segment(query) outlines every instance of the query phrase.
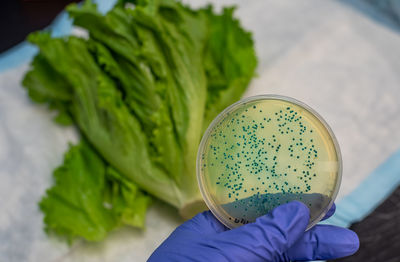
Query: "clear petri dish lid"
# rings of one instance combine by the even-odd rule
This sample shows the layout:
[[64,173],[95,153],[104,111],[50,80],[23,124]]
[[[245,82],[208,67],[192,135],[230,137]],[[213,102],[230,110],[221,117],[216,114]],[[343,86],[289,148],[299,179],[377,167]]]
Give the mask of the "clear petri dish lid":
[[275,95],[261,95],[244,99],[228,107],[215,118],[206,131],[201,141],[197,157],[197,177],[201,193],[208,207],[217,218],[230,229],[255,221],[257,217],[264,215],[279,205],[295,200],[301,201],[310,208],[310,219],[307,229],[312,227],[321,220],[332,205],[339,190],[342,172],[342,163],[340,151],[337,141],[331,129],[319,114],[305,104],[292,98]]

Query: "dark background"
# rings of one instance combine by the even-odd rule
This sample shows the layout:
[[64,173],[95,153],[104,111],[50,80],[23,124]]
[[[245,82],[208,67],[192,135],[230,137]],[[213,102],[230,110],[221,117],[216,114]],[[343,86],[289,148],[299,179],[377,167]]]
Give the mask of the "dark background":
[[61,12],[68,3],[73,2],[79,2],[76,0],[24,0],[0,0],[0,53],[23,41],[28,34],[30,32],[44,28]]
[[368,216],[361,221],[353,224],[350,228],[356,232],[360,239],[360,248],[358,252],[352,256],[342,259],[335,260],[335,261],[348,262],[374,261],[391,262],[400,262],[400,187],[398,187],[387,200],[386,200]]
[[[360,250],[353,256],[335,261],[350,262],[373,261],[400,262],[400,187],[398,187],[392,195],[384,202],[371,214],[363,220],[352,225],[351,229],[358,233],[360,240]],[[33,31],[45,28],[64,8],[69,2],[79,2],[76,0],[50,0],[46,1],[42,0],[2,0],[0,10],[0,53],[1,53],[23,41],[28,34]],[[374,0],[368,0],[370,3]]]

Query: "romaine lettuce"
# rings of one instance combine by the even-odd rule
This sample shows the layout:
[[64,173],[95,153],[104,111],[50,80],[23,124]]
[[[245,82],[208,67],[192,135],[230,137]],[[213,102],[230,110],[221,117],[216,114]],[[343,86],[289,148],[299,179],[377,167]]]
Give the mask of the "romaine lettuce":
[[[134,1],[135,8],[125,7],[122,1],[105,15],[98,12],[95,5],[89,1],[80,6],[73,4],[67,8],[76,25],[86,29],[89,34],[88,40],[76,37],[52,38],[45,32],[31,34],[27,39],[38,46],[40,50],[23,82],[33,100],[42,103],[46,103],[58,111],[57,122],[64,124],[74,123],[79,129],[84,139],[84,147],[92,148],[91,153],[100,159],[105,171],[93,170],[83,162],[75,166],[74,172],[81,168],[87,179],[98,183],[81,184],[80,180],[76,180],[81,191],[71,191],[71,198],[85,190],[98,192],[93,206],[108,199],[112,212],[102,210],[99,214],[107,223],[99,222],[98,232],[90,235],[82,229],[71,233],[74,221],[62,222],[56,219],[58,212],[62,213],[63,203],[68,203],[68,193],[64,197],[66,201],[55,205],[57,192],[72,187],[56,177],[56,183],[41,204],[47,226],[67,236],[81,235],[89,240],[100,240],[112,228],[119,223],[141,225],[149,199],[138,188],[178,208],[182,216],[189,217],[204,207],[197,184],[195,167],[197,148],[204,130],[210,122],[222,109],[239,99],[253,76],[257,62],[250,33],[244,31],[233,17],[233,8],[227,8],[219,15],[214,13],[211,7],[195,10],[173,0]],[[107,188],[100,190],[102,177],[109,177],[120,192],[113,196]],[[74,174],[65,171],[66,180],[73,180]],[[82,211],[92,208],[89,204],[81,207]],[[77,154],[74,148],[67,156]],[[43,203],[54,203],[47,206]]]

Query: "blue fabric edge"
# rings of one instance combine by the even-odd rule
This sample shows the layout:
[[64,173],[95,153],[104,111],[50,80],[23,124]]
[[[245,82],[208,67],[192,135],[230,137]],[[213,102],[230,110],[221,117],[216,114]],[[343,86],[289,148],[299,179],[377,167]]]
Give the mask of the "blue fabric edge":
[[359,184],[357,188],[338,202],[335,214],[331,218],[321,223],[347,227],[348,227],[353,223],[361,220],[368,215],[386,199],[400,184],[400,149],[379,166],[366,178]]

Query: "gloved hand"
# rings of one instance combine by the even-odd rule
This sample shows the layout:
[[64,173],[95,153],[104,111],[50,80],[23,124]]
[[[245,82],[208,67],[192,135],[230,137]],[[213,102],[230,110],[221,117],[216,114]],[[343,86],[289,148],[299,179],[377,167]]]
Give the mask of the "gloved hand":
[[[309,210],[302,202],[294,201],[278,207],[268,214],[258,218],[255,222],[230,230],[222,224],[208,211],[199,214],[179,227],[157,248],[148,261],[152,262],[179,261],[197,261],[201,262],[236,261],[254,262],[259,261],[291,261],[333,259],[350,255],[358,251],[359,243],[357,235],[352,231],[344,228],[327,225],[317,225],[305,232],[309,219]],[[333,214],[336,209],[332,208],[326,218]]]

